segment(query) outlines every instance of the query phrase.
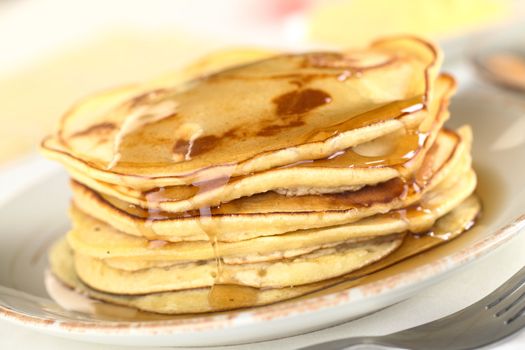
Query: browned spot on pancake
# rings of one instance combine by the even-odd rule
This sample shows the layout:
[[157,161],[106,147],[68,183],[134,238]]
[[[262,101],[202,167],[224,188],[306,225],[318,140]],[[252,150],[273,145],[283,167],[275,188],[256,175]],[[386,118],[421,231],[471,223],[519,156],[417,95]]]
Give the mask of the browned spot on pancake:
[[200,137],[192,141],[181,139],[177,140],[174,145],[172,150],[174,154],[187,155],[189,150],[189,158],[208,152],[215,148],[219,144],[222,139],[240,139],[245,138],[248,134],[248,132],[238,129],[233,128],[227,131],[220,135],[208,135]]
[[86,129],[73,133],[70,137],[74,138],[75,137],[80,137],[95,134],[101,135],[106,134],[111,131],[115,129],[116,129],[116,125],[113,123],[107,122],[103,122],[101,123],[92,125]]
[[190,143],[186,140],[178,139],[180,140],[177,140],[173,147],[173,153],[176,154],[186,155],[189,149]]
[[397,198],[401,197],[405,194],[407,186],[401,178],[395,178],[388,181],[372,186],[366,186],[357,191],[339,193],[328,195],[339,203],[343,203],[349,205],[362,206],[367,207],[374,204],[383,203],[388,203]]
[[[331,96],[323,91],[315,89],[298,89],[279,96],[273,99],[273,102],[276,106],[276,115],[281,117],[280,122],[266,126],[262,125],[260,130],[256,132],[256,136],[271,136],[280,133],[283,129],[296,127],[304,125],[305,123],[301,118],[304,114],[316,108],[329,103],[332,101]],[[290,82],[300,87],[304,83],[300,80],[294,80]]]
[[298,90],[292,91],[275,98],[273,102],[276,106],[276,111],[277,115],[282,116],[301,114],[303,114],[323,105],[330,103],[332,100],[331,96],[322,90],[314,89],[305,89],[303,90]]
[[218,144],[220,140],[224,135],[220,136],[212,135],[208,135],[195,139],[197,140],[185,140],[181,139],[177,140],[173,147],[173,153],[175,154],[188,155],[190,159],[195,156],[208,152],[214,148]]
[[236,128],[228,130],[224,134],[223,132],[222,138],[240,138],[238,139],[245,137],[249,134],[247,130],[243,131],[241,128],[235,129]]
[[305,124],[303,121],[299,120],[292,120],[292,121],[286,124],[282,125],[272,125],[265,127],[259,131],[257,132],[257,136],[271,136],[277,134],[283,130],[283,129],[291,127],[297,127]]
[[199,138],[197,138],[193,143],[191,150],[191,155],[194,156],[207,152],[214,148],[219,142],[221,138],[217,136],[213,135],[209,135]]

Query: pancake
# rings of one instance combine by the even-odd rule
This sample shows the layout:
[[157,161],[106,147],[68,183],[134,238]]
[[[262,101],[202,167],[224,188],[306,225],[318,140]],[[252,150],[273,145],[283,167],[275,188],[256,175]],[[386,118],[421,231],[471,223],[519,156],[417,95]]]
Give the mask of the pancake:
[[[220,274],[214,261],[202,264],[185,264],[168,267],[152,268],[134,271],[124,271],[107,266],[102,260],[75,253],[75,268],[77,274],[83,282],[95,289],[117,294],[144,294],[165,291],[205,287],[211,287],[215,284],[234,284],[262,288],[282,288],[316,282],[348,273],[378,260],[384,257],[401,245],[402,235],[377,238],[359,243],[349,242],[343,242],[331,247],[323,248],[310,253],[270,262],[231,265],[227,264],[220,264]],[[313,275],[310,271],[317,271]]]
[[435,221],[456,207],[472,193],[476,186],[476,175],[471,169],[464,174],[458,172],[459,177],[453,177],[448,181],[443,182],[433,190],[424,195],[417,205],[363,219],[351,224],[306,230],[302,230],[275,236],[264,236],[244,241],[219,243],[214,250],[209,241],[170,243],[163,241],[150,241],[146,239],[125,234],[108,225],[93,218],[74,208],[72,214],[74,229],[68,233],[68,243],[78,253],[107,261],[108,265],[124,270],[138,270],[158,266],[164,267],[178,263],[196,262],[200,264],[218,257],[227,263],[248,263],[288,258],[307,253],[343,242],[367,239],[408,231],[421,232],[429,229]]
[[97,96],[74,109],[64,117],[57,133],[43,142],[43,153],[69,167],[100,181],[139,189],[189,184],[225,176],[240,176],[305,160],[325,158],[337,152],[404,128],[404,123],[420,122],[427,114],[426,110],[433,97],[433,88],[440,62],[440,53],[431,43],[413,38],[392,38],[378,41],[365,50],[344,53],[316,53],[278,56],[233,68],[173,86],[167,86],[146,92],[115,106],[114,99],[119,101],[130,92],[123,89]]
[[429,162],[422,161],[425,167],[419,170],[416,176],[420,183],[415,187],[413,182],[404,183],[398,180],[364,188],[359,191],[307,196],[286,196],[271,192],[235,200],[212,209],[207,217],[193,216],[191,212],[180,215],[147,211],[107,196],[100,195],[88,188],[75,182],[72,183],[74,202],[79,209],[125,233],[150,239],[164,240],[173,242],[182,241],[200,241],[209,239],[210,232],[220,241],[235,241],[305,229],[338,225],[354,222],[365,217],[405,207],[418,201],[423,194],[438,185],[440,181],[454,174],[470,168],[470,156],[471,130],[463,127],[458,133],[443,131],[428,155]]
[[449,99],[456,87],[454,79],[448,75],[440,75],[436,83],[436,95],[429,107],[429,112],[424,122],[408,130],[399,130],[369,142],[335,154],[325,159],[305,161],[285,167],[271,169],[251,175],[229,178],[227,182],[222,181],[186,186],[174,186],[162,188],[161,195],[158,189],[144,192],[123,186],[114,185],[95,180],[86,175],[73,169],[67,169],[75,180],[99,192],[144,208],[153,208],[171,212],[179,212],[197,209],[204,206],[214,206],[239,198],[273,190],[281,194],[290,195],[321,194],[357,190],[367,185],[373,185],[390,180],[396,177],[408,177],[419,167],[422,160],[433,144],[439,131],[449,116],[447,108]]
[[[92,298],[156,313],[173,314],[198,313],[225,310],[269,304],[305,295],[323,289],[329,293],[330,287],[337,288],[348,288],[359,283],[359,278],[389,266],[416,254],[423,252],[456,237],[466,230],[471,227],[480,210],[480,204],[477,196],[471,196],[453,210],[438,221],[431,230],[432,235],[424,235],[414,239],[408,236],[401,247],[384,259],[344,276],[291,288],[265,289],[242,287],[242,293],[236,286],[215,286],[211,288],[200,288],[169,292],[153,293],[145,295],[126,296],[101,292],[88,287],[79,280],[75,272],[73,254],[66,241],[61,239],[53,246],[50,252],[50,266],[53,273],[58,279],[71,288]],[[220,299],[223,294],[230,295],[228,300]],[[220,293],[214,293],[213,288],[217,289]]]

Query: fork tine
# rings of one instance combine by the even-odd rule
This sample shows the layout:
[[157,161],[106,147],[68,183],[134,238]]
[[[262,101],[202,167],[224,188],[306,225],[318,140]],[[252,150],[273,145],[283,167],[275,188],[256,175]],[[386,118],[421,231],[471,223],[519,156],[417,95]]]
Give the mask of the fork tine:
[[500,317],[502,316],[517,306],[523,305],[523,303],[525,299],[525,288],[520,288],[515,290],[515,292],[510,295],[506,300],[502,301],[502,308],[498,311],[497,311],[495,315],[496,317]]
[[[519,271],[510,279],[492,293],[486,298],[488,303],[486,306],[486,309],[491,309],[498,305],[512,295],[518,290],[525,286],[525,267]],[[499,296],[494,300],[494,296]]]
[[506,324],[510,324],[516,321],[520,318],[523,318],[525,322],[525,302],[522,301],[520,304],[521,307],[508,318],[505,322]]
[[506,337],[511,335],[517,332],[522,330],[525,326],[525,306],[524,306],[520,309],[508,319],[504,322],[505,326],[503,336]]

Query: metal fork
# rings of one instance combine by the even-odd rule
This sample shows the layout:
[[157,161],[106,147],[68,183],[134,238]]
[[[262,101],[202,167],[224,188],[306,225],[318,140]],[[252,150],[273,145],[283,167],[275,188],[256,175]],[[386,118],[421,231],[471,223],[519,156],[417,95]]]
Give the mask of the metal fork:
[[302,348],[299,350],[331,350],[342,349],[356,345],[371,344],[410,349],[425,349],[454,350],[478,348],[498,341],[516,332],[525,326],[525,267],[488,296],[466,308],[453,314],[429,323],[388,335],[373,337],[358,337],[341,339],[318,344]]

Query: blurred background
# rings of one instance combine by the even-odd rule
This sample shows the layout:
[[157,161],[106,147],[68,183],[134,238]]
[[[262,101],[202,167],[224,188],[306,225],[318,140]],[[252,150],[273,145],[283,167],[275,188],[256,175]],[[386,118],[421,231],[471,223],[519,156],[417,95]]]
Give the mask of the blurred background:
[[0,0],[0,167],[19,157],[34,151],[41,138],[52,130],[59,117],[78,99],[98,90],[151,78],[175,69],[208,52],[227,47],[269,47],[297,51],[315,48],[335,49],[363,45],[377,36],[411,33],[433,38],[443,45],[449,56],[468,56],[470,48],[483,42],[486,38],[510,30],[525,33],[525,1],[515,0],[211,0],[105,0]]

